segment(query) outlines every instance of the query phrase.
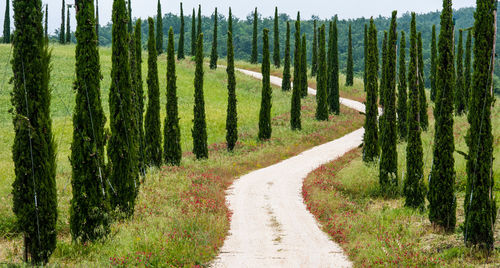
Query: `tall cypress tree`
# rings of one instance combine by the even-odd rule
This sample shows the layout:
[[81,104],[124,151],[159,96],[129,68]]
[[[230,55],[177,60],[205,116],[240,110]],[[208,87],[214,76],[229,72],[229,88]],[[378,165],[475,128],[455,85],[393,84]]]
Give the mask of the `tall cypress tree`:
[[[201,6],[200,4],[198,8],[197,25],[197,36],[199,36],[202,32],[202,19],[201,10]],[[203,46],[202,47],[203,49]]]
[[274,30],[274,49],[273,56],[274,64],[276,68],[279,68],[281,64],[280,53],[280,47],[279,28],[279,24],[278,9],[279,8],[275,7]]
[[[228,102],[226,124],[226,135],[227,149],[231,152],[234,148],[238,139],[237,114],[236,82],[234,64],[234,54],[232,32],[228,30],[227,49],[227,61],[228,65],[226,70],[228,78]],[[229,19],[232,20],[231,13]]]
[[144,121],[144,93],[142,75],[142,20],[137,18],[134,31],[135,51],[135,84],[136,88],[135,92],[136,96],[136,114],[137,121],[136,121],[138,133],[139,159],[139,166],[145,176],[145,144]]
[[258,17],[257,8],[255,8],[253,22],[253,30],[252,49],[251,58],[250,62],[253,64],[257,64],[258,62],[258,44],[257,40],[258,36]]
[[455,106],[455,113],[458,115],[462,115],[465,111],[465,103],[466,99],[465,94],[465,88],[463,58],[463,32],[460,28],[459,33],[459,40],[456,57],[456,75],[455,98],[454,102]]
[[419,81],[418,86],[419,84],[419,100],[420,110],[419,108],[420,116],[420,123],[422,130],[427,131],[429,123],[428,118],[427,109],[428,111],[427,99],[425,89],[424,67],[423,54],[422,35],[420,31],[418,34],[418,67]]
[[162,163],[161,136],[160,107],[160,97],[156,47],[154,20],[151,18],[148,19],[149,28],[148,45],[148,73],[147,77],[148,93],[148,104],[145,119],[145,145],[146,165],[151,166],[160,167]]
[[282,83],[282,90],[285,91],[289,91],[291,88],[291,76],[290,67],[291,63],[290,54],[290,24],[288,20],[287,22],[287,26],[286,39],[285,48],[284,67]]
[[326,53],[326,46],[325,27],[326,26],[322,25],[319,31],[319,45],[318,64],[317,87],[317,92],[316,97],[317,103],[317,107],[315,116],[316,120],[324,121],[328,121],[328,114],[327,91],[327,74],[328,76]]
[[346,86],[352,86],[353,84],[354,75],[353,72],[353,59],[352,40],[352,33],[351,24],[349,24],[348,41],[348,56],[347,60],[346,77]]
[[441,27],[438,45],[439,52],[438,61],[436,96],[436,105],[434,110],[435,122],[435,133],[434,142],[433,163],[430,177],[428,198],[429,200],[429,220],[435,225],[441,226],[447,231],[454,231],[456,222],[456,199],[454,191],[455,178],[454,161],[453,155],[455,148],[454,144],[453,127],[454,121],[453,116],[454,72],[454,46],[453,41],[454,27],[451,0],[443,0],[443,10],[441,16]]
[[128,31],[131,35],[133,32],[132,15],[131,2],[131,0],[127,0],[128,10]]
[[158,0],[157,7],[157,11],[156,30],[156,47],[158,55],[163,53],[163,18],[162,13],[160,0]]
[[193,152],[197,159],[201,159],[208,158],[207,137],[205,107],[203,88],[203,78],[204,74],[203,69],[203,33],[199,34],[197,42],[196,57],[196,67],[194,85],[195,90],[194,97],[195,101],[194,108],[194,119],[193,121],[194,125],[192,130],[193,144]]
[[395,92],[396,88],[397,35],[397,24],[396,20],[397,12],[393,11],[387,47],[386,70],[386,85],[384,91],[384,113],[381,131],[381,148],[380,171],[379,179],[383,191],[387,194],[393,194],[398,184],[397,161],[397,146],[396,105],[396,96]]
[[466,48],[465,60],[464,71],[464,82],[465,102],[466,110],[468,110],[471,93],[472,75],[471,76],[472,58],[472,32],[473,31],[469,30],[467,35]]
[[333,100],[334,91],[333,86],[333,78],[334,74],[333,65],[333,46],[334,39],[333,41],[334,36],[333,23],[331,20],[329,23],[329,37],[328,41],[327,60],[327,75],[326,77],[327,85],[328,103],[330,112],[334,113],[335,109],[335,104]]
[[312,61],[311,72],[311,76],[314,77],[316,76],[317,72],[318,58],[317,60],[318,54],[318,47],[317,28],[317,22],[318,21],[314,20],[314,27],[313,32],[314,30],[313,36],[312,55]]
[[132,99],[132,91],[129,60],[129,54],[122,51],[129,51],[128,46],[128,40],[127,25],[122,22],[128,21],[125,2],[124,0],[114,0],[112,19],[113,23],[112,32],[112,57],[111,86],[109,94],[110,120],[111,135],[109,140],[108,153],[108,159],[109,179],[114,191],[111,200],[112,209],[119,209],[125,216],[129,216],[133,215],[138,179],[138,170],[136,146],[134,142],[132,129],[135,128],[134,121],[134,111]]
[[[48,43],[48,36],[49,38],[48,33],[48,4],[45,4],[45,25],[44,29],[45,31],[45,35],[44,35],[47,40]],[[9,30],[10,28],[10,17],[9,19]],[[9,33],[9,37],[10,39],[10,35]],[[10,31],[9,32],[10,34]],[[5,37],[5,34],[4,35]]]
[[367,75],[367,65],[368,41],[368,26],[366,23],[364,26],[364,77],[363,75],[364,83],[364,89],[366,93]]
[[183,11],[183,5],[181,1],[180,6],[180,29],[178,45],[178,49],[177,54],[178,52],[177,58],[180,60],[185,58],[184,49],[185,29],[185,25]]
[[432,30],[431,51],[431,71],[430,76],[431,88],[431,92],[430,97],[433,102],[435,101],[436,91],[436,86],[437,76],[436,78],[437,70],[437,56],[436,35],[436,27],[437,26],[433,25]]
[[[270,63],[269,46],[268,35],[269,31],[267,28],[263,30],[263,53],[262,68],[261,72],[263,76],[263,80],[262,81],[263,85],[262,92],[261,105],[259,119],[259,129],[258,138],[262,141],[271,139],[272,130],[271,123],[271,107],[272,91],[270,83]],[[295,91],[295,85],[294,88]]]
[[329,57],[331,61],[331,69],[328,75],[329,79],[331,79],[329,83],[330,84],[328,94],[330,99],[329,100],[330,111],[338,115],[340,112],[340,104],[339,81],[339,68],[338,45],[338,31],[337,24],[338,20],[336,16],[333,22],[333,27],[330,33],[332,37],[330,41],[330,46],[332,47],[330,56]]
[[408,113],[407,102],[408,101],[407,94],[407,89],[406,62],[406,45],[405,32],[401,30],[400,50],[399,57],[400,55],[399,68],[399,75],[398,94],[397,103],[398,105],[397,110],[398,130],[399,136],[402,140],[406,139],[408,133],[407,122]]
[[66,16],[67,14],[66,21],[66,32],[65,36],[66,38],[66,42],[67,44],[71,43],[71,30],[70,13],[70,6],[72,6],[68,4],[67,7],[67,11]]
[[10,4],[9,6],[10,0],[6,0],[6,7],[4,19],[3,38],[3,42],[6,43],[10,43]]
[[94,6],[92,0],[76,1],[76,12],[77,27],[75,35],[77,40],[76,51],[76,79],[74,86],[76,93],[76,104],[73,119],[73,137],[71,157],[72,173],[72,189],[73,197],[71,201],[70,220],[70,227],[73,240],[83,242],[94,241],[103,237],[110,231],[109,200],[106,195],[106,186],[104,155],[105,137],[104,128],[106,119],[101,102],[100,87],[100,69],[98,49],[95,41],[96,37],[94,22]]
[[[135,37],[133,32],[129,32],[129,58],[130,70],[131,92],[131,98],[132,106],[131,104],[132,114],[132,119],[133,127],[130,132],[131,146],[136,146],[135,150],[137,154],[137,161],[138,167],[140,171],[144,171],[143,163],[141,156],[139,136],[139,128],[138,121],[139,123],[138,105],[137,80],[137,67],[136,60]],[[145,175],[145,171],[144,173],[141,175]],[[136,186],[136,192],[138,189]]]
[[408,132],[408,142],[406,150],[406,167],[407,171],[404,179],[403,192],[405,199],[405,206],[415,208],[423,208],[425,204],[425,186],[423,180],[424,176],[423,169],[423,151],[421,137],[421,131],[419,119],[420,115],[419,94],[419,85],[420,81],[418,77],[418,50],[415,13],[412,13],[410,47],[410,60],[408,73],[409,87],[409,101]]
[[65,44],[66,40],[65,35],[66,31],[65,30],[65,10],[66,6],[65,4],[65,0],[62,0],[61,15],[61,23],[59,35],[59,40],[60,44]]
[[377,159],[379,155],[378,128],[377,122],[378,112],[378,74],[379,65],[378,62],[379,54],[377,46],[378,43],[377,38],[377,30],[372,16],[370,20],[370,26],[368,32],[367,47],[366,62],[367,60],[366,71],[366,76],[367,80],[366,89],[366,106],[365,111],[366,117],[364,126],[365,130],[363,141],[363,162],[371,162]]
[[98,0],[96,0],[95,14],[96,34],[97,45],[99,46],[100,43],[99,38],[99,27],[100,29],[99,20],[99,7]]
[[194,56],[195,56],[196,52],[196,41],[197,37],[196,32],[196,22],[195,9],[193,8],[192,14],[191,31],[191,55]]
[[167,103],[166,105],[167,115],[165,119],[164,130],[164,146],[165,162],[170,165],[180,165],[182,156],[181,141],[181,136],[180,132],[178,111],[176,77],[175,62],[174,39],[174,35],[172,27],[170,26],[167,49]]
[[[232,11],[230,7],[229,9],[228,24],[228,31],[232,33],[233,32],[232,21]],[[234,52],[234,49],[233,50]]]
[[301,59],[302,55],[301,42],[300,25],[300,21],[299,14],[295,23],[295,36],[294,63],[293,84],[292,83],[293,89],[293,91],[298,90],[300,96],[302,96],[302,89],[303,85],[302,81],[303,77],[302,72],[302,61]]
[[308,74],[307,57],[307,52],[306,37],[304,33],[302,37],[301,50],[301,77],[300,82],[301,80],[301,93],[302,97],[306,97],[308,94],[308,77],[307,72]]
[[[379,99],[380,97],[379,103],[382,107],[383,109],[384,105],[384,95],[385,97],[384,91],[386,84],[386,77],[387,57],[387,48],[388,36],[387,31],[384,31],[384,37],[382,45],[382,66],[380,82],[379,95]],[[383,118],[383,114],[380,119],[379,125],[380,124],[382,124]]]
[[210,69],[216,69],[217,67],[218,52],[217,51],[217,37],[218,19],[217,8],[215,8],[214,19],[214,28],[212,45],[212,49],[210,59]]
[[50,52],[43,36],[41,1],[17,0],[13,2],[15,31],[13,41],[13,57],[12,61],[13,85],[11,100],[13,107],[13,124],[15,133],[14,142],[12,148],[15,176],[12,193],[13,197],[13,211],[16,216],[16,224],[18,229],[24,236],[25,256],[30,255],[32,264],[45,264],[56,247],[57,200],[56,181],[56,156],[50,111],[50,103],[51,97],[49,88],[50,72]]
[[493,93],[493,79],[495,55],[497,1],[491,0],[477,0],[474,29],[475,38],[474,47],[474,69],[468,119],[470,126],[466,139],[469,150],[467,161],[467,180],[466,195],[464,207],[466,215],[465,220],[465,242],[467,246],[477,245],[482,249],[490,251],[494,248],[494,235],[497,210],[494,194],[493,155],[493,141],[494,137],[492,132],[491,111],[495,99]]
[[[291,117],[290,121],[292,130],[301,130],[301,98],[303,94],[302,91],[303,90],[302,86],[303,72],[299,73],[300,78],[296,80],[300,82],[296,82],[294,79],[294,84],[293,88],[291,106]],[[295,59],[303,57],[303,50],[301,50],[299,55],[296,53]],[[297,36],[298,32],[295,33],[297,40]],[[297,29],[297,24],[300,22],[296,22],[296,27]],[[301,44],[304,45],[304,43]],[[296,52],[298,52],[297,49]]]

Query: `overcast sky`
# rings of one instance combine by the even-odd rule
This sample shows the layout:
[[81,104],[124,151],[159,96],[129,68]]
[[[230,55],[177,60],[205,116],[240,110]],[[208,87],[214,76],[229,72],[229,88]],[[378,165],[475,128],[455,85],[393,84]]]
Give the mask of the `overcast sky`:
[[[307,19],[314,15],[324,18],[329,18],[338,13],[339,19],[344,19],[375,16],[390,16],[392,10],[398,10],[398,16],[408,11],[414,11],[418,13],[423,13],[431,11],[441,10],[442,5],[442,1],[438,0],[321,0],[183,0],[185,14],[191,14],[192,8],[202,4],[202,15],[208,15],[212,14],[215,7],[218,7],[220,13],[227,14],[228,7],[231,6],[235,17],[244,18],[249,14],[257,7],[259,13],[266,17],[274,15],[274,7],[278,6],[280,13],[286,13],[294,17],[297,11],[301,11],[301,17]],[[157,0],[132,0],[132,13],[133,17],[141,17],[156,16]],[[42,0],[43,3],[49,3],[49,30],[51,32],[60,27],[61,19],[61,6],[62,0]],[[100,12],[100,21],[101,25],[105,25],[111,20],[112,0],[99,0]],[[170,13],[179,14],[179,1],[165,0],[161,0],[162,8],[163,13]],[[475,6],[475,0],[453,0],[453,7],[458,10],[458,8]],[[6,0],[0,0],[0,21],[3,26]],[[74,10],[72,10],[72,29],[75,30],[75,25]],[[66,3],[74,3],[74,0],[66,0]],[[13,15],[12,6],[11,4],[11,16]],[[11,26],[14,27],[12,20]]]

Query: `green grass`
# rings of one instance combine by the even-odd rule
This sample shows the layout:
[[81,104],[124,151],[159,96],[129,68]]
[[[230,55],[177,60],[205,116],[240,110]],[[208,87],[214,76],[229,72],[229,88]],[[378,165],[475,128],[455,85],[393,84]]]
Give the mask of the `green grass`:
[[[50,264],[66,266],[133,266],[137,265],[170,266],[182,266],[205,265],[215,257],[223,242],[229,228],[230,214],[225,203],[225,191],[235,178],[250,171],[270,165],[297,154],[307,149],[342,136],[362,126],[364,118],[358,113],[343,107],[340,116],[331,117],[329,122],[314,121],[315,97],[307,97],[303,103],[303,131],[297,132],[291,131],[289,125],[289,110],[291,93],[284,93],[276,86],[273,91],[272,115],[273,137],[269,142],[262,143],[257,141],[258,116],[260,104],[261,82],[237,73],[238,114],[240,138],[234,153],[228,153],[225,148],[225,125],[227,98],[225,69],[220,68],[214,72],[205,67],[205,93],[210,159],[197,162],[190,151],[192,147],[191,137],[193,96],[194,64],[188,60],[177,63],[179,110],[184,155],[182,167],[163,167],[159,169],[150,169],[141,187],[134,215],[130,220],[113,223],[109,238],[97,243],[82,245],[72,243],[69,231],[69,203],[71,199],[71,168],[68,159],[72,134],[71,116],[74,104],[74,93],[72,86],[74,75],[74,46],[56,46],[53,51],[52,98],[51,108],[55,139],[58,146],[57,190],[58,194],[58,246],[51,259]],[[0,139],[3,145],[0,149],[0,247],[0,265],[7,263],[20,264],[22,260],[22,239],[15,229],[15,217],[12,211],[11,185],[14,179],[13,164],[11,158],[11,146],[14,135],[10,115],[6,112],[11,108],[10,99],[11,86],[0,84]],[[111,52],[110,48],[101,48],[103,108],[108,112],[108,95],[110,84]],[[0,76],[2,83],[12,75],[9,61],[10,46],[0,45],[0,61],[6,65],[0,67]],[[166,58],[163,54],[158,60],[162,109],[162,122],[165,114]],[[143,77],[146,82],[147,65],[147,55],[143,54]]]
[[[495,249],[492,255],[488,257],[477,251],[464,247],[462,229],[464,218],[463,204],[466,181],[466,160],[458,153],[454,154],[455,158],[457,206],[457,224],[456,233],[446,234],[434,229],[428,219],[427,211],[420,212],[404,208],[404,198],[384,199],[378,189],[378,164],[366,164],[362,162],[361,150],[357,149],[338,160],[328,164],[311,173],[305,181],[303,191],[307,206],[322,224],[324,229],[335,241],[339,242],[356,266],[390,266],[409,267],[444,266],[457,267],[480,266],[498,267],[500,263],[500,221],[497,216],[495,228]],[[434,121],[431,115],[429,131],[422,134],[424,154],[424,177],[428,178],[432,163],[432,146],[434,134]],[[500,106],[497,104],[492,111],[494,139],[494,167],[500,166]],[[455,144],[457,150],[467,152],[465,137],[468,127],[466,116],[455,117]],[[400,186],[406,167],[406,143],[399,143],[398,148],[398,158]],[[496,181],[495,190],[498,204],[500,204],[500,173],[496,172],[494,176]]]

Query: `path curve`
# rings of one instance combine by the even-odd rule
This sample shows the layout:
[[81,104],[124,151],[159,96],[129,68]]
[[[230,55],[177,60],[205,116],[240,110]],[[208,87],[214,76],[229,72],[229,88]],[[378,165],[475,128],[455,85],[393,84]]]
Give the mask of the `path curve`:
[[[271,166],[250,173],[239,178],[228,190],[226,199],[229,204],[229,208],[233,212],[229,234],[225,241],[220,254],[213,263],[212,267],[352,267],[351,263],[344,254],[342,248],[331,240],[320,228],[312,214],[307,209],[303,201],[301,191],[304,178],[311,172],[322,165],[338,158],[361,144],[364,132],[362,128],[329,143],[315,147],[296,156]],[[341,104],[364,113],[364,105],[359,102],[341,98]],[[262,79],[262,75],[256,72],[240,69],[236,70],[258,79]],[[271,83],[280,86],[282,79],[271,75]],[[317,91],[309,87],[309,94],[315,95]]]

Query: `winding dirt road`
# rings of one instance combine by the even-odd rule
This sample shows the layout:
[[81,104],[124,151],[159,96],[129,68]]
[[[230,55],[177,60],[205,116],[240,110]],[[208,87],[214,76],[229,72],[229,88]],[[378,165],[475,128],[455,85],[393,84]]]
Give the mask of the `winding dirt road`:
[[[311,149],[291,158],[274,165],[252,172],[239,178],[228,191],[227,201],[233,213],[229,235],[224,243],[220,254],[214,262],[212,267],[348,267],[352,266],[339,245],[330,240],[327,234],[323,233],[314,218],[307,210],[301,195],[301,191],[303,180],[310,172],[322,165],[338,158],[361,144],[364,132],[361,128],[339,139]],[[341,104],[359,111],[364,112],[364,104],[346,99],[341,99]],[[240,72],[258,79],[262,79],[262,74],[238,68]],[[271,83],[280,86],[282,80],[277,77],[271,76]],[[309,88],[309,94],[316,95],[316,90]]]

